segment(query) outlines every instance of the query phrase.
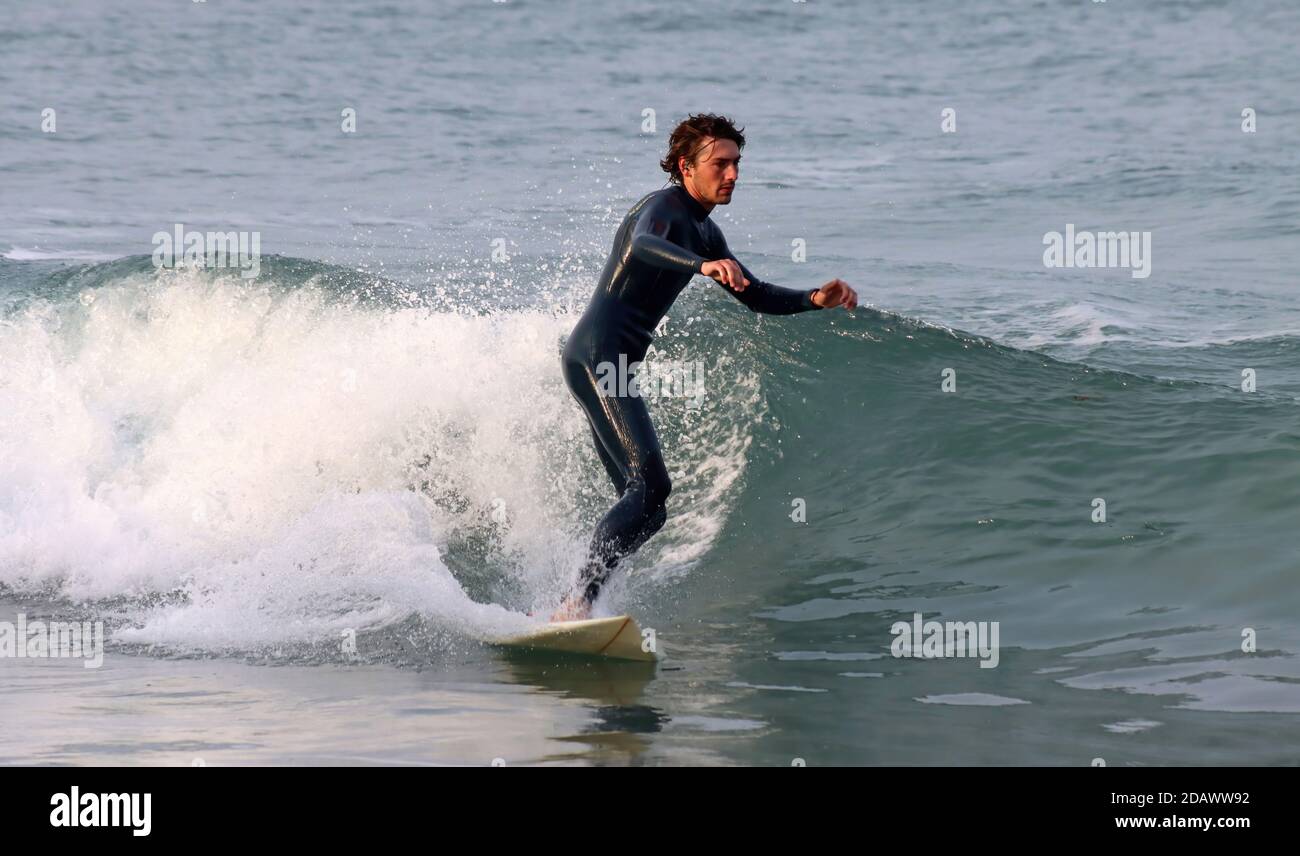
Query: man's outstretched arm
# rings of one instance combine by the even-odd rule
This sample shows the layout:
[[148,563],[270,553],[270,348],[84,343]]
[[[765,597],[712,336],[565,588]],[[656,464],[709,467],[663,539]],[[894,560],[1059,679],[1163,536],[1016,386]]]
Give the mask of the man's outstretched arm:
[[813,294],[819,289],[789,289],[759,280],[729,251],[726,257],[736,262],[742,274],[750,283],[741,290],[735,290],[719,280],[719,284],[734,297],[754,312],[779,315],[788,315],[819,308],[813,301]]
[[835,279],[818,289],[788,289],[758,280],[731,252],[722,233],[714,226],[713,244],[720,259],[705,263],[700,272],[714,279],[738,300],[755,312],[786,315],[814,309],[842,306],[849,310],[857,306],[857,293],[841,280]]
[[699,273],[706,260],[693,252],[664,238],[669,229],[669,223],[651,211],[643,211],[634,224],[631,237],[631,253],[634,258],[652,266],[683,273]]

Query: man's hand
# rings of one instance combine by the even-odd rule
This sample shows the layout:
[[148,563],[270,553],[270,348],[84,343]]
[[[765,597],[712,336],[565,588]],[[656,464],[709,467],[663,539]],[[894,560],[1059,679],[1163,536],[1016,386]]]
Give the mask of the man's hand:
[[812,295],[812,302],[820,308],[832,308],[843,305],[846,310],[853,310],[858,304],[858,297],[856,291],[843,281],[837,278],[827,283]]
[[727,258],[714,261],[705,261],[701,268],[701,273],[739,292],[749,285],[749,281],[743,274],[739,265],[735,260]]

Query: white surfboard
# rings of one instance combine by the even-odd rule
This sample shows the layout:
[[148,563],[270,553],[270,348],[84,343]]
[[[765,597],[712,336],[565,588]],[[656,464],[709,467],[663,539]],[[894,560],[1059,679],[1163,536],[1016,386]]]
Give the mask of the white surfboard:
[[643,651],[641,630],[634,619],[626,615],[613,617],[548,623],[520,635],[498,640],[496,644],[508,647],[560,652],[627,660],[654,661],[658,659],[657,653]]

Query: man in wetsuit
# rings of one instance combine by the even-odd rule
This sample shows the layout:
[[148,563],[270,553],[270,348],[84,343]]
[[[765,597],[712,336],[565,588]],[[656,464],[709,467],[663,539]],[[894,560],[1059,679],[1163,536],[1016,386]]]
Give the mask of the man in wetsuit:
[[670,134],[669,152],[660,165],[670,176],[671,186],[640,199],[625,216],[591,302],[567,340],[561,363],[566,383],[588,418],[598,454],[620,497],[597,525],[577,586],[551,620],[584,619],[613,567],[663,526],[671,484],[645,401],[630,383],[626,395],[611,395],[598,381],[601,365],[629,365],[643,360],[656,326],[694,275],[710,276],[753,311],[781,315],[837,306],[854,309],[858,294],[838,278],[817,289],[791,290],[760,281],[735,258],[720,230],[708,217],[714,206],[730,204],[745,138],[728,118],[709,114],[690,116]]

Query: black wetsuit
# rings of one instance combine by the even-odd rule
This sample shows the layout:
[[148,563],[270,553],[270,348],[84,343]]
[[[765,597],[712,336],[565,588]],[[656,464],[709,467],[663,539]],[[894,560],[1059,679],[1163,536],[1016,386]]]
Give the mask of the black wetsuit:
[[[672,487],[645,401],[639,395],[610,395],[598,387],[597,366],[604,361],[617,366],[622,353],[629,364],[643,360],[657,324],[705,261],[734,258],[723,236],[704,208],[681,185],[673,185],[642,198],[625,216],[591,302],[566,342],[561,362],[567,385],[588,416],[598,453],[620,497],[595,528],[587,563],[578,583],[590,603],[618,560],[636,549],[663,526],[666,517],[665,502]],[[753,311],[772,314],[791,314],[817,308],[810,298],[814,290],[791,290],[762,282],[741,265],[749,286],[738,292],[718,284]]]

